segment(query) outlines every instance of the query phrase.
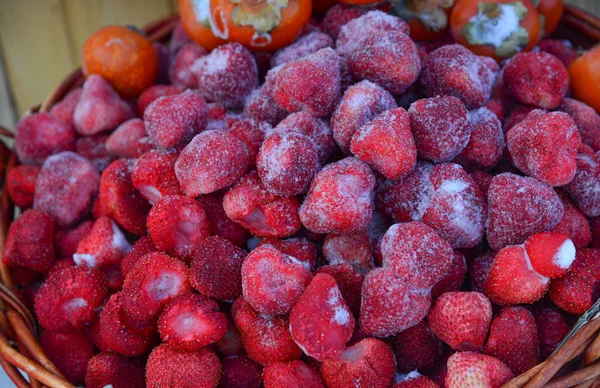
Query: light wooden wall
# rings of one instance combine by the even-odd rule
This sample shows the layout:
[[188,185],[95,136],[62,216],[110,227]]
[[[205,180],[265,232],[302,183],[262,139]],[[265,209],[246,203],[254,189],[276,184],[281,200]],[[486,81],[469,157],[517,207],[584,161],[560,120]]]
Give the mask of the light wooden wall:
[[[101,26],[109,24],[129,24],[141,26],[153,20],[176,11],[176,0],[0,0],[0,124],[13,129],[15,118],[31,106],[42,101],[66,74],[79,65],[80,50],[87,37]],[[589,10],[600,16],[600,0],[564,0]],[[4,63],[4,72],[2,68],[2,59]]]

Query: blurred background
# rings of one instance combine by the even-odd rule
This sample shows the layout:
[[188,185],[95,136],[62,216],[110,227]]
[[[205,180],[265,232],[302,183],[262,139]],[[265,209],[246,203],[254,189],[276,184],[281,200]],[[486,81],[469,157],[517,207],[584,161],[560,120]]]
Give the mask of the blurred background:
[[[0,0],[0,125],[13,129],[17,118],[30,107],[43,101],[64,76],[79,65],[80,51],[87,37],[100,27],[109,24],[127,24],[142,26],[154,20],[177,11],[177,0]],[[600,0],[565,0],[565,2],[577,5],[600,17]]]

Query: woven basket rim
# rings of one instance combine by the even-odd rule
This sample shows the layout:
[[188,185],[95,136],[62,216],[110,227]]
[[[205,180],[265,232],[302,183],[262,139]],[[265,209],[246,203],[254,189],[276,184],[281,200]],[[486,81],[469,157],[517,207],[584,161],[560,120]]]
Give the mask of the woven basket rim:
[[[22,388],[48,386],[52,388],[74,388],[44,353],[36,339],[39,330],[34,316],[12,291],[14,286],[9,269],[0,261],[0,307],[4,310],[0,312],[0,364],[17,387]],[[567,386],[592,387],[600,386],[600,334],[600,320],[595,313],[581,329],[565,341],[559,349],[545,361],[507,383],[503,386],[509,388],[528,387],[563,387]],[[579,44],[586,48],[600,41],[600,19],[576,6],[565,4],[560,29]],[[8,229],[14,214],[14,205],[9,198],[6,188],[6,174],[19,163],[13,149],[6,164],[3,190],[0,194],[0,255],[2,254]],[[41,105],[32,107],[31,112],[46,112],[73,89],[82,85],[84,77],[80,67],[72,72],[52,91]],[[143,30],[153,42],[167,40],[179,19],[178,15],[170,15],[146,25]],[[558,370],[569,361],[583,354],[586,367],[561,377],[552,379]],[[13,137],[13,132],[0,126],[0,136]],[[28,374],[30,382],[26,381],[18,371],[17,367]]]

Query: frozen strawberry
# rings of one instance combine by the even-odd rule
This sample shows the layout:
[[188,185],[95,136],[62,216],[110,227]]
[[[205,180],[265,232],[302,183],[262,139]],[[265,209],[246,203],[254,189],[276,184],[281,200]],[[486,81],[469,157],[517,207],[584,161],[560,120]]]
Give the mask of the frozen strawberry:
[[576,249],[572,241],[564,234],[552,232],[543,232],[532,235],[526,240],[524,245],[532,267],[535,271],[544,276],[551,278],[559,277],[567,272],[571,264],[575,259],[575,253]]
[[381,249],[383,260],[383,266],[392,268],[396,273],[409,286],[419,288],[429,288],[442,279],[451,267],[453,259],[453,252],[451,246],[432,229],[428,226],[420,222],[411,222],[392,225],[384,236],[381,245]]
[[248,355],[251,359],[264,365],[274,362],[281,361],[290,361],[301,358],[302,351],[294,341],[290,333],[288,317],[283,315],[277,316],[268,316],[260,314],[254,310],[241,296],[233,305],[232,309],[232,313],[236,326],[240,333],[244,346]]
[[96,221],[88,234],[78,244],[76,252],[72,257],[77,265],[86,265],[90,267],[104,267],[113,264],[118,264],[129,251],[131,246],[117,225],[107,217],[101,217]]
[[336,45],[336,49],[339,55],[344,57],[348,57],[357,49],[362,45],[362,40],[378,32],[397,32],[402,33],[408,36],[409,28],[408,24],[398,17],[390,15],[378,10],[374,10],[351,20],[341,27],[340,31],[337,37]]
[[76,153],[92,162],[97,171],[101,172],[110,164],[113,159],[108,153],[106,146],[106,142],[109,137],[108,135],[96,135],[77,139],[76,144]]
[[147,135],[143,120],[136,118],[126,121],[117,127],[117,128],[108,138],[106,142],[106,149],[109,155],[115,158],[137,158],[147,151],[154,148],[149,136]]
[[496,252],[490,250],[477,256],[471,264],[470,267],[471,284],[471,288],[475,291],[479,292],[483,292],[486,279],[494,261],[495,255],[496,257]]
[[24,268],[37,272],[45,272],[51,267],[55,259],[55,255],[53,242],[54,230],[54,223],[51,217],[43,212],[31,209],[26,211],[11,224],[8,231],[8,235],[4,249],[2,260],[5,265]]
[[296,61],[284,65],[278,73],[273,93],[274,100],[283,108],[291,112],[305,111],[317,117],[326,116],[332,112],[340,97],[341,89],[341,79],[339,69],[339,57],[333,49],[325,48]]
[[427,319],[431,329],[437,336],[454,349],[458,351],[480,351],[483,347],[489,329],[492,316],[492,307],[490,302],[486,296],[477,292],[450,292],[442,295],[436,300],[429,313]]
[[445,293],[450,292],[460,291],[464,282],[467,271],[467,266],[465,258],[461,252],[454,250],[452,263],[448,271],[444,277],[434,285],[431,291],[431,295],[433,300],[437,299],[440,296]]
[[331,129],[335,140],[338,145],[346,154],[350,154],[351,141],[355,133],[364,125],[368,123],[384,111],[396,108],[397,106],[396,102],[391,94],[380,86],[368,81],[363,81],[348,88],[342,98],[332,115],[331,122]]
[[515,166],[525,173],[539,180],[552,186],[561,186],[570,182],[576,174],[576,157],[580,142],[580,137],[575,122],[568,114],[560,112],[543,113],[539,110],[534,110],[520,123],[512,128],[507,134],[507,145]]
[[40,171],[40,168],[36,166],[20,165],[9,170],[6,180],[6,185],[11,198],[16,205],[22,208],[27,208],[33,205],[37,177]]
[[295,387],[318,388],[323,388],[324,384],[319,375],[315,370],[305,363],[299,360],[285,362],[274,362],[267,365],[263,371],[263,379],[265,388],[278,388]]
[[484,60],[459,44],[453,44],[441,47],[429,53],[423,62],[423,67],[421,81],[428,96],[433,97],[440,95],[450,95],[458,98],[470,109],[482,107],[490,98],[494,81],[496,77],[496,73],[499,69],[498,65],[494,63],[494,69],[490,68]]
[[76,134],[72,127],[66,122],[47,113],[42,112],[29,115],[19,121],[15,130],[15,150],[19,160],[22,164],[41,165],[49,156],[66,151],[74,151]]
[[484,293],[493,303],[501,305],[508,305],[528,303],[529,304],[538,300],[547,292],[549,285],[549,279],[539,274],[532,268],[530,259],[523,245],[517,245],[503,248],[497,253],[495,257],[484,284]]
[[150,236],[143,236],[133,245],[131,249],[123,259],[121,263],[122,270],[122,274],[125,278],[129,272],[142,257],[149,253],[158,251],[153,242]]
[[489,187],[493,178],[493,175],[487,172],[483,171],[474,171],[470,173],[470,174],[474,181],[477,183],[484,198],[487,198],[489,190]]
[[580,101],[570,98],[566,98],[565,97],[557,109],[568,114],[571,116],[577,125],[581,138],[582,143],[589,145],[595,151],[600,150],[600,115],[591,107]]
[[191,43],[185,43],[177,52],[173,58],[169,67],[168,72],[169,79],[174,86],[180,86],[186,88],[194,89],[198,88],[198,80],[193,70],[193,66],[196,60],[205,56],[209,53],[205,48],[194,43],[190,42]]
[[395,181],[383,180],[378,181],[375,191],[375,204],[378,209],[395,222],[399,222],[420,221],[432,198],[434,189],[430,176],[434,165],[424,162],[417,162],[413,170],[407,175]]
[[269,135],[274,134],[298,133],[309,137],[314,143],[318,155],[319,161],[323,164],[327,161],[330,155],[335,151],[336,147],[333,137],[332,131],[326,121],[312,117],[308,112],[297,112],[291,114],[284,119],[274,128],[270,131]]
[[227,320],[225,315],[219,309],[218,303],[202,295],[189,293],[174,298],[163,310],[158,321],[158,330],[163,342],[174,348],[185,350],[198,350],[221,339],[225,334],[227,330]]
[[344,301],[341,293],[333,277],[324,273],[320,273],[315,276],[294,306],[290,315],[290,332],[294,340],[306,354],[320,361],[328,359],[338,359],[352,334],[355,322],[351,312]]
[[185,264],[176,259],[161,253],[150,253],[139,260],[129,272],[123,286],[123,309],[134,321],[147,322],[159,314],[163,306],[170,302],[175,297],[190,292],[192,288],[188,280],[189,270]]
[[96,310],[102,306],[107,295],[106,282],[105,276],[98,270],[82,266],[84,267],[68,267],[51,272],[35,296],[35,311],[41,326],[48,330],[56,332],[67,332],[75,327],[81,328],[92,323],[96,318]]
[[337,4],[330,8],[329,8],[322,21],[321,26],[324,32],[330,35],[333,39],[337,39],[338,36],[342,27],[350,21],[359,17],[365,13],[365,9],[354,7],[349,7],[341,4]]
[[388,178],[394,180],[404,176],[412,170],[416,161],[416,149],[410,128],[410,119],[404,108],[396,108],[382,113],[369,123],[364,125],[353,134],[351,145],[352,153]]
[[372,217],[372,197],[375,184],[375,179],[369,166],[358,159],[350,157],[335,163],[329,164],[316,175],[312,182],[308,193],[300,210],[300,217],[304,226],[312,232],[323,233],[348,233],[367,229]]
[[487,238],[490,246],[493,250],[498,250],[505,246],[512,244],[520,244],[531,234],[552,229],[562,218],[564,208],[556,192],[550,187],[533,178],[521,177],[511,173],[503,173],[494,177],[489,187],[488,204]]
[[136,104],[136,111],[139,117],[143,117],[146,109],[150,104],[156,100],[161,97],[174,95],[182,93],[186,90],[186,87],[182,85],[164,85],[154,85],[143,91],[139,97]]
[[221,192],[218,192],[198,197],[197,199],[201,204],[210,222],[210,234],[218,236],[228,240],[235,245],[242,246],[245,244],[248,237],[248,231],[228,218],[223,207],[223,198],[224,194]]
[[210,130],[197,135],[182,151],[175,164],[175,172],[183,190],[186,195],[193,197],[203,194],[208,194],[227,187],[235,183],[247,170],[249,163],[249,154],[244,144],[230,132],[218,130]]
[[196,200],[188,197],[177,195],[166,195],[154,205],[148,215],[147,222],[148,231],[154,243],[159,250],[171,255],[175,256],[188,263],[191,261],[194,249],[203,239],[209,236],[210,230],[210,223],[200,203]]
[[489,356],[473,352],[457,352],[448,359],[448,370],[445,382],[447,388],[475,387],[488,388],[499,387],[511,380],[513,378],[513,374],[509,368],[501,361],[494,357]]
[[406,284],[403,278],[397,276],[392,268],[378,268],[365,275],[361,296],[360,327],[367,335],[378,337],[385,337],[396,334],[415,325],[426,317],[431,305],[430,291],[426,289],[413,289]]
[[335,46],[331,36],[321,32],[312,32],[298,38],[295,42],[275,52],[271,58],[271,68],[293,62],[312,54],[322,49]]
[[351,265],[342,263],[343,264],[338,264],[323,266],[318,269],[316,273],[324,273],[332,276],[335,280],[346,304],[356,318],[360,315],[361,291],[364,278],[362,274],[359,272]]
[[258,153],[256,161],[257,171],[265,188],[276,195],[285,196],[296,195],[306,191],[314,175],[319,167],[318,153],[314,142],[308,137],[299,133],[286,133],[284,134],[273,134],[264,141]]
[[98,75],[92,74],[86,80],[84,84],[80,99],[74,111],[73,120],[77,132],[82,135],[88,136],[112,129],[125,121],[134,117],[135,115],[130,105],[119,96],[108,82]]
[[62,100],[52,106],[50,110],[50,114],[55,117],[62,120],[70,125],[74,128],[73,118],[74,112],[77,105],[79,101],[82,92],[82,88],[78,87],[73,89],[62,98]]
[[576,156],[577,170],[575,176],[570,183],[565,186],[566,190],[582,212],[589,217],[596,217],[600,215],[600,165],[598,162],[600,155],[597,151],[594,155],[590,156],[584,154],[580,154]]
[[408,111],[410,117],[411,127],[419,158],[437,162],[449,161],[455,158],[468,144],[472,129],[469,120],[468,112],[464,104],[454,96],[439,96],[431,98],[418,100],[411,105]]
[[469,111],[469,121],[473,129],[471,135],[469,142],[466,147],[461,153],[459,158],[464,158],[467,163],[472,164],[476,167],[487,168],[494,167],[501,157],[506,146],[504,135],[501,122],[493,112],[485,106],[481,108]]
[[76,223],[86,216],[91,209],[93,199],[97,195],[100,178],[93,165],[86,159],[72,152],[65,152],[48,157],[44,163],[38,175],[34,199],[34,208],[44,212],[51,216],[58,227],[67,227]]
[[569,79],[567,69],[558,58],[550,54],[542,52],[524,52],[516,55],[512,58],[505,67],[503,76],[504,82],[507,88],[519,102],[537,107],[543,109],[553,109],[557,107],[565,96],[569,86]]
[[308,263],[300,261],[294,257],[282,253],[272,246],[264,245],[253,250],[244,261],[241,270],[243,295],[246,301],[257,311],[262,314],[271,315],[288,314],[308,285],[311,279],[310,267]]
[[216,236],[210,236],[199,242],[192,255],[190,274],[190,282],[195,289],[203,295],[212,298],[223,300],[233,300],[242,294],[242,276],[240,272],[242,268],[242,264],[246,257],[246,253],[242,250],[223,238]]
[[498,119],[501,123],[504,121],[505,117],[505,109],[502,103],[499,99],[492,98],[486,103],[485,107],[491,111]]
[[381,86],[394,95],[400,95],[410,87],[417,79],[421,70],[421,61],[414,43],[410,37],[401,31],[374,31],[365,36],[347,57],[349,70],[353,78],[357,80],[369,80]]
[[70,383],[77,385],[81,385],[85,381],[87,364],[94,354],[94,347],[85,333],[78,331],[74,331],[67,333],[54,333],[50,331],[45,331],[40,337],[39,342],[44,352],[50,360],[65,376]]
[[369,235],[366,230],[347,234],[328,234],[323,243],[322,250],[323,255],[329,264],[350,264],[363,274],[374,268],[373,256],[371,248],[371,243]]
[[558,344],[563,340],[570,330],[571,326],[565,318],[558,308],[548,306],[532,310],[537,326],[539,345],[542,360],[546,359],[555,349]]
[[292,235],[300,229],[301,225],[298,212],[300,205],[297,197],[281,197],[267,191],[262,184],[256,171],[252,171],[239,180],[225,195],[223,199],[223,206],[228,218],[247,229],[254,235],[258,237],[286,237]]
[[416,370],[430,369],[435,366],[437,362],[442,356],[442,343],[438,337],[432,332],[426,320],[422,320],[421,322],[389,338],[389,342],[394,352],[399,373],[407,373]]
[[523,307],[516,306],[503,308],[498,316],[494,318],[491,324],[489,337],[486,342],[484,349],[485,354],[495,357],[505,363],[516,376],[532,368],[540,362],[540,352],[538,344],[538,333],[535,319],[532,313]]
[[229,130],[235,137],[243,143],[247,151],[250,167],[254,167],[256,164],[256,159],[260,148],[265,138],[266,133],[271,130],[271,126],[267,122],[257,121],[250,119],[243,119],[232,124]]
[[115,221],[122,227],[129,232],[138,235],[144,235],[146,231],[146,217],[150,207],[148,203],[134,187],[131,178],[131,173],[134,162],[131,160],[120,159],[113,162],[103,172],[100,181],[100,193],[99,197],[101,214],[111,217]]
[[88,388],[103,388],[107,385],[111,385],[115,388],[141,388],[145,387],[145,372],[144,363],[139,359],[128,358],[116,353],[108,352],[98,353],[88,361],[85,377],[85,386]]
[[78,226],[71,229],[61,230],[56,231],[54,237],[54,244],[57,256],[65,258],[71,258],[74,253],[76,252],[79,242],[87,236],[92,229],[94,222],[90,221],[86,221]]
[[188,141],[196,134],[205,129],[207,122],[207,106],[206,102],[199,94],[194,91],[185,91],[183,93],[161,97],[152,102],[147,108],[144,113],[144,122],[146,130],[151,139],[161,148],[168,148],[177,146]]
[[279,66],[269,70],[265,77],[264,84],[260,87],[252,92],[247,98],[244,105],[243,116],[259,122],[264,121],[274,126],[287,116],[289,112],[288,112],[277,104],[273,98],[273,94],[279,72],[283,66]]
[[598,298],[598,293],[596,283],[600,276],[600,250],[594,249],[582,249],[577,252],[576,259],[573,263],[569,272],[557,279],[553,279],[550,290],[550,297],[557,306],[566,311],[575,314],[581,314],[588,310]]
[[536,47],[539,51],[551,54],[559,59],[567,69],[572,61],[580,55],[575,47],[574,48],[571,42],[567,40],[553,39],[542,39]]
[[222,374],[219,386],[223,388],[259,388],[263,387],[263,382],[262,373],[263,369],[261,365],[255,362],[246,356],[234,356],[232,357],[228,357],[222,360],[221,363]]
[[429,378],[425,376],[421,375],[418,372],[414,371],[402,377],[392,388],[439,388],[439,385]]
[[396,367],[396,363],[394,358],[394,354],[390,346],[381,340],[372,338],[365,338],[359,342],[345,349],[338,360],[325,360],[321,365],[321,375],[327,387],[338,388],[347,387],[353,385],[360,387],[388,387],[393,383]]
[[258,72],[255,59],[250,51],[238,43],[229,43],[218,47],[209,54],[199,58],[194,63],[191,69],[197,78],[199,93],[210,101],[222,103],[226,108],[233,108],[240,107],[245,99],[258,84]]
[[483,236],[487,214],[485,200],[480,191],[478,186],[466,171],[459,164],[443,163],[433,167],[429,178],[433,185],[433,194],[421,220],[436,231],[439,235],[450,243],[453,248],[472,248],[480,242]]
[[590,224],[585,216],[569,198],[564,192],[558,192],[558,194],[564,207],[564,211],[563,216],[559,222],[550,232],[561,233],[567,235],[577,249],[587,247],[590,243],[592,238],[591,233]]
[[172,348],[166,344],[154,348],[148,359],[146,366],[146,386],[150,388],[173,387],[189,388],[198,387],[215,388],[219,382],[221,374],[221,367],[219,359],[211,350],[206,348],[195,351],[180,351]]
[[133,185],[150,204],[154,204],[167,195],[178,195],[182,194],[181,188],[176,176],[174,167],[178,156],[176,152],[164,150],[152,150],[144,154],[137,158],[131,172],[131,178]]

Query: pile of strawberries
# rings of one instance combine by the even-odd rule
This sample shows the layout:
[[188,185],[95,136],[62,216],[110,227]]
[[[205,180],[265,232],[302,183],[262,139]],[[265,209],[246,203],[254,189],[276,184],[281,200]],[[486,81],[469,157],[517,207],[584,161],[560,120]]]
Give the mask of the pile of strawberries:
[[155,45],[165,64],[158,79],[170,82],[149,87],[133,102],[123,100],[106,80],[94,74],[47,113],[32,114],[20,121],[16,130],[16,149],[21,165],[9,172],[7,183],[13,201],[25,211],[11,226],[2,259],[10,268],[24,300],[30,302],[43,329],[40,345],[71,382],[89,387],[376,387],[498,387],[547,358],[578,317],[595,303],[600,270],[600,152],[600,118],[591,107],[567,97],[569,82],[565,63],[545,51],[574,50],[558,41],[546,40],[537,51],[519,53],[502,66],[447,40],[418,45],[408,37],[408,25],[395,16],[336,5],[319,25],[311,23],[294,43],[272,54],[254,54],[238,43],[227,43],[209,52],[187,39],[179,26],[169,46]]

